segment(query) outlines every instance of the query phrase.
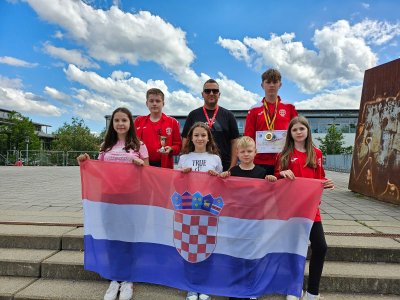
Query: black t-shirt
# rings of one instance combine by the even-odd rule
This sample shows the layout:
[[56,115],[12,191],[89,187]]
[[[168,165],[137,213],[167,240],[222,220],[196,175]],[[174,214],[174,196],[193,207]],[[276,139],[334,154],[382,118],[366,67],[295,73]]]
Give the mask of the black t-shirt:
[[[231,161],[231,141],[239,137],[239,133],[236,120],[233,114],[228,110],[220,106],[211,130],[211,132],[217,145],[218,146],[224,171],[229,169]],[[187,134],[194,123],[199,122],[207,122],[206,115],[205,117],[203,110],[203,106],[190,112],[186,120],[182,133],[182,138],[187,138]],[[211,121],[215,110],[209,110],[205,109]]]
[[245,170],[241,169],[238,165],[236,166],[235,166],[230,170],[231,174],[231,176],[245,177],[250,178],[257,178],[264,179],[267,174],[266,170],[263,168],[257,165],[252,169],[250,170]]

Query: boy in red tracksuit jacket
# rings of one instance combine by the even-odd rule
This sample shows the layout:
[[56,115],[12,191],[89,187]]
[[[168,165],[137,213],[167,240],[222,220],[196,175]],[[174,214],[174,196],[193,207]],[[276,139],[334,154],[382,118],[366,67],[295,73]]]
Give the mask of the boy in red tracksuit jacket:
[[[275,130],[287,130],[290,120],[298,115],[294,105],[282,103],[281,98],[278,96],[278,92],[282,84],[281,81],[281,75],[279,71],[272,69],[270,69],[262,74],[262,81],[261,85],[265,92],[265,97],[257,104],[250,109],[246,118],[245,129],[244,135],[253,138],[256,142],[256,134],[258,131]],[[274,175],[274,166],[277,153],[260,153],[259,150],[254,160],[254,163],[266,169],[268,175]]]
[[150,112],[150,114],[146,116],[139,116],[135,119],[134,123],[137,137],[145,144],[148,150],[149,158],[149,162],[151,166],[167,168],[173,168],[173,155],[177,155],[180,153],[182,146],[182,140],[180,135],[179,122],[174,118],[168,116],[161,112],[164,105],[164,94],[159,88],[152,88],[147,91],[146,96],[146,104]]

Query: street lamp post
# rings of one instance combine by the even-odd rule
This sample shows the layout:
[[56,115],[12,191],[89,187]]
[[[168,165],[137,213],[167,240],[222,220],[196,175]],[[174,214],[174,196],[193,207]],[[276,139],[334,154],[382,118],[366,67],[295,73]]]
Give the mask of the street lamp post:
[[30,140],[28,135],[25,139],[26,145],[26,164],[28,167],[29,163],[29,158],[28,154],[29,148],[29,144]]

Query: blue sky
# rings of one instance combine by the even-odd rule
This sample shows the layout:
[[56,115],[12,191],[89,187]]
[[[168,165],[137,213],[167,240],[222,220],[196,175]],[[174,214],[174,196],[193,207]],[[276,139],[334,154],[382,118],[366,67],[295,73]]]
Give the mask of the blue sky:
[[105,126],[104,115],[109,114],[118,106],[126,106],[135,114],[146,114],[145,93],[148,88],[159,87],[166,93],[165,113],[182,116],[202,104],[201,91],[203,82],[211,77],[219,81],[221,93],[220,104],[229,109],[247,109],[262,98],[263,92],[260,86],[260,73],[271,67],[279,69],[283,76],[283,85],[280,91],[281,98],[301,109],[348,108],[359,108],[364,70],[400,58],[400,5],[399,1],[238,1],[193,1],[129,1],[7,0],[0,3],[0,108],[18,111],[37,122],[51,125],[50,133],[75,117],[83,118],[93,132],[100,132]]

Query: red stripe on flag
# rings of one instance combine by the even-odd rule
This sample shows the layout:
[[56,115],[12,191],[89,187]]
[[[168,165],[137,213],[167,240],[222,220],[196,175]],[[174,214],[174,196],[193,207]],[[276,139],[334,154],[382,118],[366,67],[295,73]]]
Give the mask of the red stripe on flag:
[[187,192],[193,193],[198,192],[204,195],[210,194],[215,198],[220,197],[224,200],[224,205],[219,216],[226,216],[249,219],[288,219],[294,217],[302,217],[314,220],[315,214],[320,201],[323,189],[320,180],[301,178],[294,180],[279,180],[273,184],[261,179],[230,177],[226,179],[211,176],[206,173],[192,172],[184,175],[181,171],[147,166],[138,167],[132,164],[126,164],[88,160],[81,165],[82,198],[87,200],[108,203],[134,205],[149,205],[172,209],[171,196],[176,192],[180,194]]

